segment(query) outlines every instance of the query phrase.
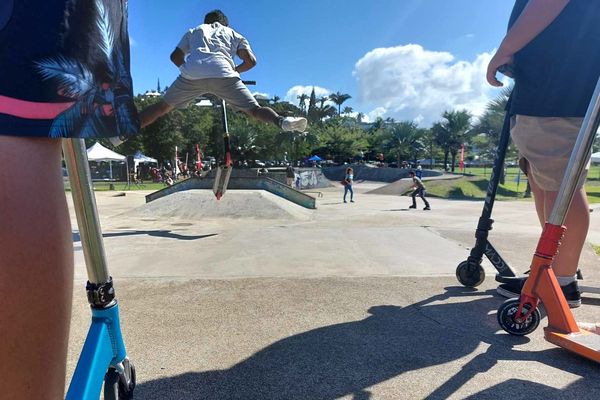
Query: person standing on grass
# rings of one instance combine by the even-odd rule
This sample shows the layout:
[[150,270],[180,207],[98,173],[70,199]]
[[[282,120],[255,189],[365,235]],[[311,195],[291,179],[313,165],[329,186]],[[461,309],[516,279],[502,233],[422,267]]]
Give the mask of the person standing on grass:
[[411,195],[412,199],[412,205],[408,207],[411,209],[416,209],[416,196],[419,196],[422,200],[426,206],[422,210],[431,210],[429,202],[425,199],[425,187],[422,182],[420,178],[416,176],[415,172],[411,170],[409,173],[409,177],[412,178],[413,184],[413,191]]
[[[511,136],[521,156],[519,164],[528,177],[534,197],[536,210],[540,224],[544,224],[551,212],[575,143],[600,73],[600,2],[587,0],[516,0],[510,20],[508,31],[488,66],[486,78],[491,86],[502,86],[495,73],[500,70],[513,77],[515,82],[508,111],[512,117]],[[576,278],[576,273],[589,226],[589,208],[582,178],[567,214],[565,224],[567,229],[552,267],[568,303],[572,307],[580,307],[581,297]],[[497,289],[498,293],[507,297],[518,297],[527,278],[523,277],[501,285]]]
[[[236,31],[230,28],[228,18],[218,9],[205,14],[204,23],[187,31],[169,58],[180,69],[180,75],[167,90],[162,100],[142,110],[140,114],[141,126],[146,127],[175,108],[183,108],[203,94],[209,93],[225,100],[228,104],[261,121],[278,126],[284,131],[293,131],[304,132],[307,125],[306,117],[282,117],[269,107],[261,107],[240,78],[240,74],[253,68],[258,63],[247,39]],[[234,60],[236,54],[243,62],[236,66]],[[122,141],[112,140],[113,145],[119,145]]]
[[353,198],[353,169],[351,168],[347,168],[344,180],[343,179],[344,185],[344,192],[343,203],[347,203],[346,197],[348,192],[350,193],[350,202],[354,203]]

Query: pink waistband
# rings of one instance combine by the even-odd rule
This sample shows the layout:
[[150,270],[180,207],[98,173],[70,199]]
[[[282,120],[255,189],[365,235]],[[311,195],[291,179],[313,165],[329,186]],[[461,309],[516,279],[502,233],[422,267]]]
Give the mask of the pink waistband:
[[33,102],[16,99],[0,95],[0,114],[6,114],[20,118],[40,120],[46,119],[50,120],[55,118],[60,114],[72,106],[75,102],[63,103],[51,103]]

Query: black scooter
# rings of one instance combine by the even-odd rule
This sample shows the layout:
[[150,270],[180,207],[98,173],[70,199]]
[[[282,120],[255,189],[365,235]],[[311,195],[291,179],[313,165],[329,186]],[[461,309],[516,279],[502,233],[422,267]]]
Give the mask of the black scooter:
[[500,179],[503,172],[506,152],[510,141],[510,117],[508,111],[505,116],[496,152],[494,165],[488,186],[483,209],[475,232],[476,242],[470,253],[469,257],[458,265],[456,271],[456,277],[461,284],[468,287],[476,287],[483,283],[485,279],[485,272],[481,264],[484,254],[498,271],[497,280],[501,277],[515,277],[516,273],[501,256],[488,240],[488,235],[492,227],[494,221],[491,217],[493,207]]

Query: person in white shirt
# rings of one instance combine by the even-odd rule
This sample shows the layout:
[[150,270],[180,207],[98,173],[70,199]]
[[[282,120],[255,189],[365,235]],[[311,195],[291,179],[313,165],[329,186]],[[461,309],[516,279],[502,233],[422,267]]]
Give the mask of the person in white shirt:
[[[141,126],[145,127],[175,108],[185,108],[189,102],[206,93],[210,93],[223,99],[232,106],[259,120],[279,126],[282,130],[303,132],[307,125],[307,119],[300,117],[282,117],[270,108],[260,106],[240,78],[240,74],[253,68],[257,62],[247,39],[229,27],[228,18],[219,10],[214,10],[205,15],[204,24],[187,31],[169,58],[180,70],[181,74],[169,88],[161,101],[144,109],[140,114]],[[236,66],[234,60],[236,54],[243,62]]]

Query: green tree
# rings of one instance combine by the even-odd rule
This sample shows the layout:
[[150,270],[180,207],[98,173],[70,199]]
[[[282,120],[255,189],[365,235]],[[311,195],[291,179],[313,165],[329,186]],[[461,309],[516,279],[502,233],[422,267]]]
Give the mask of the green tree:
[[297,98],[299,101],[298,105],[303,115],[306,115],[307,111],[306,102],[309,98],[309,96],[304,93],[301,94],[297,96]]
[[471,127],[470,123],[471,117],[470,113],[465,110],[459,111],[445,111],[442,116],[443,120],[433,125],[432,130],[435,132],[437,144],[444,150],[444,165],[448,165],[448,153],[451,157],[451,170],[454,172],[457,153],[465,142],[469,131]]
[[330,100],[335,103],[338,107],[338,114],[341,114],[341,105],[346,101],[352,97],[348,94],[344,94],[342,93],[338,92],[330,94],[329,99]]

